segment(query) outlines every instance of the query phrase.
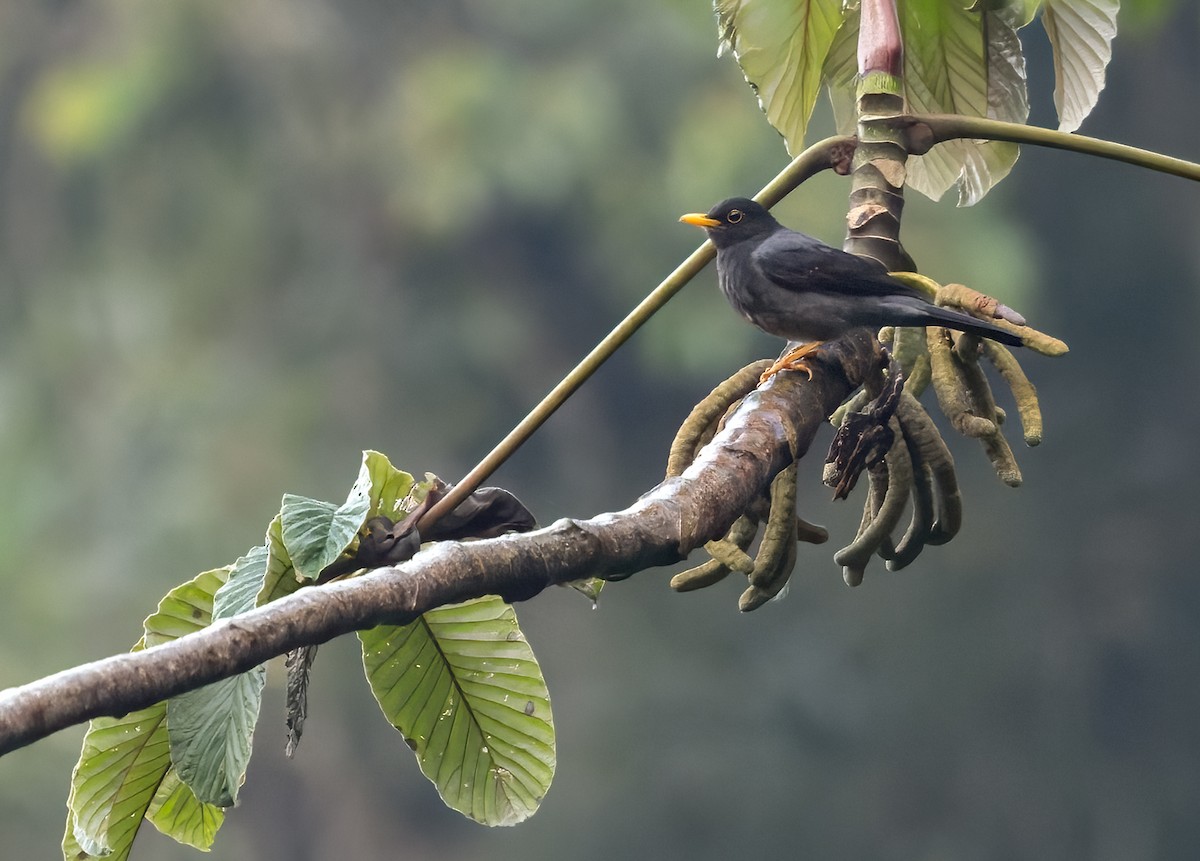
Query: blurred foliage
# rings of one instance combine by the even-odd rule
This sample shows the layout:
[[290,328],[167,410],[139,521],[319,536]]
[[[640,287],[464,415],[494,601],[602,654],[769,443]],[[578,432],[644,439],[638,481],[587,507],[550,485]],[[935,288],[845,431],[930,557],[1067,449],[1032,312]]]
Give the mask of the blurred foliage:
[[[364,447],[385,450],[399,467],[456,478],[696,242],[675,217],[761,185],[787,158],[731,60],[719,61],[707,2],[457,0],[436,4],[252,0],[243,3],[13,0],[0,6],[0,570],[0,686],[125,649],[165,589],[254,545],[284,491],[328,498],[345,490]],[[913,572],[875,579],[851,594],[823,547],[802,551],[789,600],[739,619],[729,594],[675,596],[653,571],[606,591],[596,613],[564,589],[519,609],[554,696],[561,769],[539,815],[504,833],[474,827],[442,807],[360,685],[354,643],[329,643],[315,667],[305,743],[295,763],[283,760],[282,675],[272,667],[250,780],[212,858],[446,857],[781,856],[900,858],[1192,857],[1197,842],[1200,590],[1192,576],[1200,410],[1185,396],[1200,375],[1191,339],[1200,322],[1199,202],[1182,182],[1028,147],[1014,173],[976,212],[909,199],[905,244],[930,276],[993,292],[1072,344],[1070,360],[1033,366],[1046,416],[1046,442],[1022,457],[1026,488],[1003,489],[975,457],[962,457],[965,533]],[[734,318],[707,275],[677,298],[498,475],[544,521],[624,506],[659,478],[671,434],[693,403],[732,370],[779,347]],[[1156,3],[1116,45],[1107,90],[1083,131],[1196,159],[1200,120],[1179,104],[1193,86],[1200,22],[1194,5]],[[11,857],[53,857],[81,728],[6,757],[0,765],[0,832]],[[837,243],[844,229],[845,182],[822,176],[782,205],[781,219]],[[838,539],[853,535],[857,506],[824,506],[816,459],[799,471],[805,509]],[[194,858],[152,832],[139,857]],[[1048,49],[1030,44],[1030,79],[1050,80]],[[1033,122],[1054,124],[1048,93],[1033,94]]]

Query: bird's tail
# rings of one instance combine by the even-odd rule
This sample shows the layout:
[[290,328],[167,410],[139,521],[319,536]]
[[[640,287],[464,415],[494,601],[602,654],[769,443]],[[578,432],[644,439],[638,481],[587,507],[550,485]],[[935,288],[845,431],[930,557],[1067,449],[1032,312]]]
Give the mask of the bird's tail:
[[924,325],[936,324],[982,337],[1010,346],[1021,346],[1023,342],[1019,336],[986,321],[952,309],[928,304],[923,310],[924,315],[932,321]]

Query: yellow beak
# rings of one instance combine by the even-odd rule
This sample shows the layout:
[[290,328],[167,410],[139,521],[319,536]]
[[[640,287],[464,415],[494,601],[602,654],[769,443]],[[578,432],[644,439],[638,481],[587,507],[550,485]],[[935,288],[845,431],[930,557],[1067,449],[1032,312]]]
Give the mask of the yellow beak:
[[711,218],[704,214],[700,213],[690,213],[682,215],[679,219],[680,222],[706,228],[718,227],[722,224],[719,220]]

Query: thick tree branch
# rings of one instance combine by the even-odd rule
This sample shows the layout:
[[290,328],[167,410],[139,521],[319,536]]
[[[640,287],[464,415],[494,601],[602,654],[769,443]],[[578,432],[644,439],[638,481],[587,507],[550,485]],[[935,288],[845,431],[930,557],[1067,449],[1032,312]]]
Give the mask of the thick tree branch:
[[817,355],[823,359],[811,383],[801,374],[780,374],[762,389],[749,395],[718,436],[680,477],[664,481],[625,510],[580,521],[565,519],[536,532],[465,543],[439,542],[401,566],[380,569],[353,579],[308,589],[166,644],[72,668],[0,694],[0,755],[62,729],[102,715],[119,715],[242,672],[290,650],[381,624],[405,624],[432,608],[494,593],[515,601],[531,598],[548,586],[590,577],[616,579],[634,572],[679,561],[694,548],[721,535],[782,468],[804,454],[826,417],[861,383],[873,360],[872,338],[862,330],[828,345]]

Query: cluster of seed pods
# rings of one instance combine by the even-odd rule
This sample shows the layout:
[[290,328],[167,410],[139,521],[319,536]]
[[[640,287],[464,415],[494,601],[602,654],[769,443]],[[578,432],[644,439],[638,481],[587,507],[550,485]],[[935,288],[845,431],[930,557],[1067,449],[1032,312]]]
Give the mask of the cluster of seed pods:
[[[890,349],[890,361],[830,418],[839,429],[827,459],[824,480],[844,499],[865,471],[869,485],[856,538],[833,556],[849,586],[860,585],[871,557],[880,556],[889,570],[898,570],[913,562],[925,546],[945,544],[958,533],[963,505],[950,450],[918,398],[930,386],[952,427],[965,436],[977,438],[1002,482],[1015,487],[1021,483],[1021,473],[1004,432],[1005,412],[997,406],[981,361],[991,364],[1012,393],[1026,445],[1035,446],[1042,440],[1042,420],[1036,392],[1012,350],[995,342],[938,327],[884,329],[879,341]],[[797,541],[823,543],[829,533],[796,516],[796,468],[794,463],[776,476],[766,494],[752,502],[724,537],[705,545],[711,559],[672,578],[671,586],[680,592],[704,588],[738,571],[749,583],[738,604],[743,611],[755,609],[784,590],[795,563]],[[672,445],[667,475],[678,476],[719,429],[726,415],[750,392],[769,363],[766,359],[746,367],[720,385],[693,410]],[[1021,316],[984,295],[958,284],[940,285],[922,276],[905,273],[896,276],[927,293],[937,303],[978,313],[1020,336],[1024,347],[1049,357],[1067,353],[1065,343],[1025,325]],[[907,509],[910,521],[899,540],[894,539]],[[762,529],[762,539],[752,557],[749,549]]]

